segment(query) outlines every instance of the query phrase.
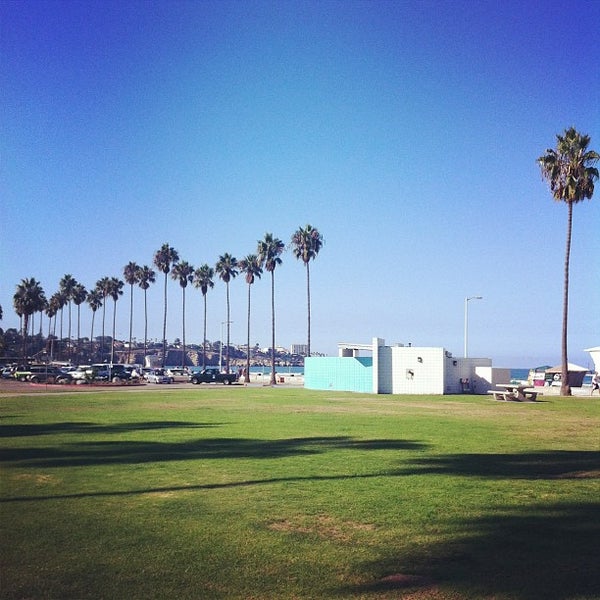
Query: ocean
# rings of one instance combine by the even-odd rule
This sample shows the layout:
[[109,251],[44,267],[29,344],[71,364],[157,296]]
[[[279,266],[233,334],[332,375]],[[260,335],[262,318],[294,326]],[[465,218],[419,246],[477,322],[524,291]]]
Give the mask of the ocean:
[[511,368],[510,370],[511,376],[511,380],[519,380],[519,381],[528,379],[529,371],[531,369],[525,368],[526,369],[520,368]]

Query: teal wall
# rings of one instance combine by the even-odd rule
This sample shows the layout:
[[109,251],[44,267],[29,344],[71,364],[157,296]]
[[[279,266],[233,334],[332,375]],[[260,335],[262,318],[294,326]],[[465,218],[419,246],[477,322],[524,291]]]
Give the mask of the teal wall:
[[373,393],[373,357],[311,357],[305,359],[304,368],[304,387],[308,389],[323,390],[349,391],[367,393]]

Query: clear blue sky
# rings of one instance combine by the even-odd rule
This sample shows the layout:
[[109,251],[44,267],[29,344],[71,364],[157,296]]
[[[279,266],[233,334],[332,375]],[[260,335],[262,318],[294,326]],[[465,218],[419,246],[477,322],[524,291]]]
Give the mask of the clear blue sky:
[[[600,151],[600,1],[405,1],[387,2],[17,1],[0,0],[1,215],[0,302],[4,309],[3,328],[19,326],[11,304],[16,285],[27,276],[40,280],[48,297],[57,290],[60,278],[68,272],[89,288],[102,276],[120,276],[128,261],[151,265],[154,252],[166,241],[192,264],[213,263],[226,251],[241,259],[268,230],[287,243],[294,230],[309,223],[321,230],[326,244],[312,267],[312,350],[335,355],[338,342],[368,342],[377,335],[389,342],[442,347],[462,356],[464,297],[481,294],[485,299],[469,303],[469,355],[491,357],[495,366],[527,367],[559,363],[567,206],[554,202],[534,160],[555,142],[555,135],[571,125],[592,136],[592,147]],[[575,207],[571,264],[569,359],[592,366],[583,348],[600,345],[600,188],[594,198]],[[304,343],[306,338],[305,268],[287,251],[276,273],[277,345]],[[270,284],[267,275],[253,287],[252,343],[270,345]],[[232,342],[245,342],[247,287],[241,276],[231,284]],[[218,279],[208,297],[209,339],[218,340],[225,315],[225,285]],[[202,341],[201,292],[187,287],[187,343]],[[160,279],[149,291],[150,338],[162,337],[162,288]],[[181,337],[181,293],[178,284],[170,280],[168,338]],[[128,337],[128,288],[117,311],[117,337]],[[142,293],[135,290],[134,335],[143,339]],[[82,329],[89,336],[90,312],[83,310]]]

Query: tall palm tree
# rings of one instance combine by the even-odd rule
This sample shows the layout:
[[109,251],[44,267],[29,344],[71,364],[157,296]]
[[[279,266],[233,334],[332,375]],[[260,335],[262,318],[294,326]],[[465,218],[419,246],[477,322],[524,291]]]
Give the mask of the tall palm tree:
[[139,266],[134,262],[131,261],[124,267],[123,272],[125,281],[130,287],[130,305],[129,328],[128,364],[131,361],[132,331],[133,323],[133,286],[139,282]]
[[171,268],[179,259],[177,251],[166,243],[154,254],[154,264],[164,275],[164,307],[163,330],[163,349],[162,366],[164,369],[167,350],[166,325],[167,327],[167,277]]
[[35,278],[21,279],[21,283],[17,285],[16,291],[13,297],[13,305],[18,316],[22,318],[22,357],[25,361],[27,357],[27,337],[30,317],[39,310],[45,300],[45,295],[40,283]]
[[215,271],[226,285],[226,293],[227,315],[226,323],[227,327],[226,365],[226,373],[230,373],[229,366],[230,327],[231,322],[230,317],[230,304],[229,285],[230,281],[236,277],[238,273],[237,266],[237,259],[228,253],[226,253],[220,256],[215,268]]
[[594,165],[599,161],[600,155],[595,151],[587,149],[590,142],[590,136],[578,132],[575,127],[564,130],[564,135],[556,134],[557,144],[556,149],[547,149],[545,154],[536,159],[542,171],[542,177],[548,181],[555,201],[566,202],[568,209],[567,232],[564,273],[562,341],[561,385],[561,395],[571,395],[568,378],[567,336],[569,277],[569,268],[572,230],[573,206],[584,199],[591,199],[594,191],[594,184],[599,176],[598,170]]
[[280,256],[284,249],[284,243],[279,239],[274,237],[272,233],[266,233],[263,239],[258,241],[257,253],[261,264],[266,270],[271,273],[271,292],[272,326],[271,363],[271,370],[270,385],[276,385],[275,366],[275,294],[274,273],[276,266],[282,263]]
[[90,290],[86,298],[86,301],[92,311],[91,331],[90,336],[90,358],[93,354],[93,341],[94,323],[96,311],[103,306],[104,298],[102,293],[96,288],[92,290]]
[[311,309],[310,286],[310,269],[309,267],[310,261],[316,258],[323,244],[323,237],[317,229],[308,224],[303,228],[299,228],[292,236],[291,241],[293,250],[295,257],[303,262],[306,268],[307,286],[307,313],[308,317],[307,332],[307,356],[310,357],[311,353]]
[[102,316],[102,340],[100,354],[103,361],[105,357],[105,320],[106,304],[106,300],[111,290],[111,278],[105,276],[96,282],[96,287],[97,291],[101,294],[102,298],[102,304],[101,304],[103,313]]
[[239,262],[240,271],[245,274],[245,280],[248,285],[248,293],[247,326],[247,355],[245,375],[245,382],[249,382],[250,370],[250,334],[251,312],[251,287],[254,283],[256,277],[260,278],[263,271],[258,256],[254,254],[249,254]]
[[81,304],[86,301],[87,295],[87,291],[85,287],[81,283],[77,283],[74,287],[72,293],[72,299],[73,303],[77,306],[77,334],[78,348],[79,348],[81,337],[80,326],[80,322]]
[[182,337],[183,343],[182,368],[185,368],[186,349],[185,326],[185,292],[187,285],[193,281],[194,271],[194,267],[186,261],[180,261],[174,265],[171,273],[172,279],[178,281],[182,290]]
[[213,276],[214,278],[214,269],[205,263],[194,271],[194,278],[193,283],[196,288],[201,290],[203,296],[204,302],[203,336],[203,370],[206,366],[206,337],[207,315],[207,301],[206,296],[209,289],[214,287]]
[[144,265],[143,267],[139,267],[138,272],[138,283],[140,288],[144,290],[144,317],[145,321],[144,332],[144,361],[143,366],[146,366],[147,342],[147,326],[148,322],[147,315],[147,290],[152,283],[155,283],[155,271],[148,266]]
[[119,298],[123,293],[122,289],[125,283],[116,277],[111,277],[109,281],[108,295],[113,299],[113,320],[112,329],[111,352],[111,357],[110,364],[114,364],[114,350],[116,330],[116,304]]
[[71,274],[65,274],[59,283],[59,288],[64,296],[68,309],[68,338],[69,356],[71,351],[71,330],[72,332],[71,306],[73,290],[77,283],[76,279]]

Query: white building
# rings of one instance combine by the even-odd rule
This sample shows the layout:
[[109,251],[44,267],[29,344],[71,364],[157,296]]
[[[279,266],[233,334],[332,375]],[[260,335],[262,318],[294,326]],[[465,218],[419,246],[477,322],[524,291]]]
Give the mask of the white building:
[[[498,383],[510,382],[510,369],[494,369],[490,358],[456,358],[444,348],[407,346],[400,344],[386,347],[384,339],[374,337],[371,344],[339,344],[339,357],[311,357],[305,359],[305,387],[311,389],[323,389],[383,394],[426,394],[485,393]],[[361,352],[368,352],[372,356],[360,356]]]

